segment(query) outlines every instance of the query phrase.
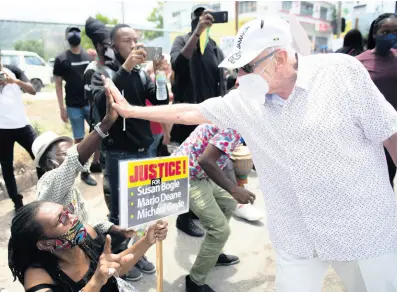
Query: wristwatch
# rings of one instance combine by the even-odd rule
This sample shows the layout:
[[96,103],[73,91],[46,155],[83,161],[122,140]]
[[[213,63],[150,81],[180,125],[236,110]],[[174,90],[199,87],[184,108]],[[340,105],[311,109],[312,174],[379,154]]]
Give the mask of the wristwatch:
[[101,138],[105,138],[109,136],[109,133],[105,133],[107,134],[103,133],[103,132],[100,128],[101,123],[97,123],[99,124],[95,125],[94,130],[99,134]]

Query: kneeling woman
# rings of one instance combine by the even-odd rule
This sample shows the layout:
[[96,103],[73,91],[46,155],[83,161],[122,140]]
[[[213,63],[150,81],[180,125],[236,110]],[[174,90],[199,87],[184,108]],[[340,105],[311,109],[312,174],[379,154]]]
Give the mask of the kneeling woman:
[[119,292],[136,291],[130,284],[121,279],[136,263],[157,240],[165,240],[167,233],[167,222],[160,221],[150,226],[145,236],[133,246],[118,254],[111,254],[111,239],[109,235],[105,236],[88,225],[84,226],[77,217],[73,215],[73,205],[65,206],[49,202],[37,201],[25,206],[18,212],[12,222],[11,231],[11,237],[9,243],[9,266],[14,276],[24,285],[25,291],[32,292],[50,291],[55,292]]

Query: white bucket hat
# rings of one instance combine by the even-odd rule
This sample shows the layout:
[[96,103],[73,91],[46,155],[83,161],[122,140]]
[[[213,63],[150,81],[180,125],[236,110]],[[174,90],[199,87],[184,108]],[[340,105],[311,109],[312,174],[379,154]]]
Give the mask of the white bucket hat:
[[247,64],[257,57],[262,51],[268,48],[277,46],[290,45],[292,44],[292,38],[289,24],[284,20],[278,17],[268,17],[265,19],[258,18],[245,23],[239,30],[235,38],[233,48],[233,52],[220,63],[219,67],[230,68],[239,68]]
[[41,158],[44,153],[52,143],[59,141],[65,141],[73,143],[73,139],[71,137],[65,136],[60,136],[53,132],[49,131],[42,134],[35,139],[32,145],[32,151],[35,157],[34,162],[35,166],[39,168],[39,163]]

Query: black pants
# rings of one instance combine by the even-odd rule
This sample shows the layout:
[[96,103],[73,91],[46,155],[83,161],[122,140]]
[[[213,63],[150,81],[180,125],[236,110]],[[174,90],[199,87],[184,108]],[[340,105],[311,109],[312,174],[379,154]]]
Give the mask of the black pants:
[[[14,146],[15,142],[21,145],[30,155],[33,160],[34,156],[32,152],[32,145],[37,136],[35,131],[32,126],[28,125],[24,127],[16,129],[0,129],[0,162],[4,179],[9,196],[14,202],[22,200],[22,197],[18,193],[14,172],[13,164]],[[41,169],[36,169],[39,178],[42,176],[43,172]]]

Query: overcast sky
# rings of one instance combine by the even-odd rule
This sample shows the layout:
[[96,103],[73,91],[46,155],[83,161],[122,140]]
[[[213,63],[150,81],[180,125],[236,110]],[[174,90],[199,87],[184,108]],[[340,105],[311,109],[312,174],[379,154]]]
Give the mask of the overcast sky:
[[[120,0],[12,0],[8,1],[0,0],[0,20],[19,20],[30,21],[49,22],[64,23],[83,24],[88,17],[100,13],[112,18],[117,18],[121,23],[122,15],[122,5]],[[124,2],[125,19],[125,23],[138,24],[147,27],[153,25],[145,20],[155,6],[156,8],[156,0],[129,0]],[[138,4],[139,2],[140,8],[138,9]]]

